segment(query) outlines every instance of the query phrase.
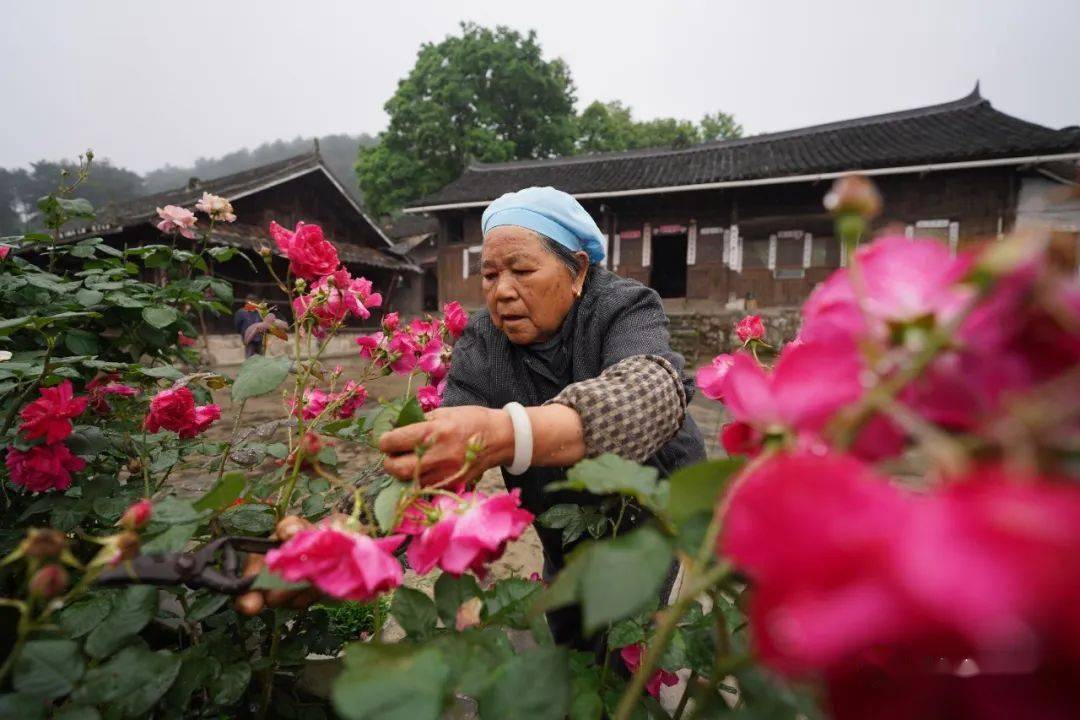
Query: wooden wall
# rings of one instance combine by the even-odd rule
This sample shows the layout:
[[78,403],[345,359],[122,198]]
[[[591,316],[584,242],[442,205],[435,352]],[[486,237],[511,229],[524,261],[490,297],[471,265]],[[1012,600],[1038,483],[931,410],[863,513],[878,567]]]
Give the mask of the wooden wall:
[[[797,305],[840,264],[839,244],[833,236],[833,224],[821,203],[832,182],[823,182],[587,200],[583,203],[605,232],[642,231],[647,222],[654,229],[667,224],[684,225],[697,224],[696,263],[687,266],[686,299],[723,306],[730,299],[753,299],[761,306]],[[876,179],[885,200],[885,210],[874,224],[875,231],[901,232],[921,220],[947,220],[958,223],[960,247],[996,236],[999,225],[1007,232],[1015,220],[1018,179],[1012,168],[990,168],[916,175],[884,176]],[[479,276],[462,277],[462,249],[482,244],[479,223],[483,208],[441,212],[438,270],[440,302],[457,299],[471,308],[483,305]],[[800,256],[792,263],[793,252],[786,252],[786,263],[778,256],[777,268],[804,271],[801,278],[780,279],[764,262],[755,267],[750,251],[767,247],[770,235],[792,231],[811,233],[816,250],[812,265],[803,269]],[[652,267],[643,265],[643,238],[620,239],[618,274],[649,284]],[[702,235],[702,228],[727,228],[738,225],[743,255],[742,272],[735,271],[724,260],[724,234]],[[654,251],[665,237],[653,236]],[[461,242],[447,243],[446,237],[461,237]],[[609,242],[609,264],[613,248]]]

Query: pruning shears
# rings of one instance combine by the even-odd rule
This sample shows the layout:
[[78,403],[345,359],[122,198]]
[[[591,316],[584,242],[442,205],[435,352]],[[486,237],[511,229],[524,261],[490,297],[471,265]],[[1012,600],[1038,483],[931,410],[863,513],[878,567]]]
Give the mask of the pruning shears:
[[140,555],[99,575],[96,580],[98,585],[112,586],[132,584],[143,584],[166,586],[183,584],[192,589],[207,588],[221,593],[238,595],[247,592],[255,580],[255,576],[243,576],[238,552],[258,553],[262,554],[279,545],[279,541],[252,537],[229,536],[216,539],[193,552],[178,552],[153,555]]

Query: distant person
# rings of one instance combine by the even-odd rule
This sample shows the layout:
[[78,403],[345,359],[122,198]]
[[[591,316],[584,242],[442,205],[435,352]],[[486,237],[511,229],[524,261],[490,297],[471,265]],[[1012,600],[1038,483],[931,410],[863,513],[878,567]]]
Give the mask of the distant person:
[[245,350],[245,359],[257,354],[264,354],[264,339],[267,328],[267,324],[263,319],[258,310],[253,309],[257,301],[249,298],[241,308],[237,310],[234,316],[234,326],[237,332],[241,337]]

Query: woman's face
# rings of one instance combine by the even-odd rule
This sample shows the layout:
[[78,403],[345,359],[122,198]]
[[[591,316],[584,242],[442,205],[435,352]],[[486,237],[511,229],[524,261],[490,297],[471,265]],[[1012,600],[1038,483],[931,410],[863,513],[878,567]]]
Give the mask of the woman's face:
[[583,286],[587,267],[587,255],[581,252],[581,270],[574,276],[563,262],[545,247],[544,240],[533,231],[515,226],[499,226],[488,232],[483,241],[481,270],[486,304],[493,322],[514,344],[525,345],[546,341],[557,332]]

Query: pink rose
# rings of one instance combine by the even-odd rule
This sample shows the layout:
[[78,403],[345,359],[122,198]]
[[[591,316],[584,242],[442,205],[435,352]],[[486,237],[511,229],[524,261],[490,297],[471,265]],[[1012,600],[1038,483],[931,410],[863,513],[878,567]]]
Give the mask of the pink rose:
[[406,510],[398,532],[413,535],[407,553],[410,566],[423,576],[437,565],[446,572],[459,576],[469,569],[480,578],[486,574],[486,566],[501,556],[508,541],[518,538],[533,519],[533,515],[520,507],[520,491],[516,488],[512,492],[487,496],[477,492],[463,493],[459,499],[443,495],[437,496],[430,501],[418,501]]
[[441,393],[438,386],[428,385],[424,385],[417,390],[417,398],[423,411],[428,412],[439,407],[441,403]]
[[432,319],[429,316],[427,320],[416,318],[410,322],[408,331],[413,336],[417,343],[422,345],[435,338],[440,332],[440,321]]
[[216,221],[223,222],[233,222],[237,219],[230,202],[224,198],[219,196],[204,192],[200,200],[196,203],[195,207],[197,211],[203,212]]
[[349,314],[365,319],[369,318],[371,314],[369,308],[375,308],[382,304],[382,296],[378,293],[372,293],[372,283],[364,278],[352,279],[347,269],[339,269],[333,273],[320,278],[315,282],[310,293],[296,298],[292,304],[297,318],[309,313],[315,320],[319,328],[326,329],[338,326],[346,320]]
[[[649,678],[646,684],[647,692],[654,697],[658,697],[661,686],[675,686],[680,680],[675,673],[658,668]],[[623,647],[620,651],[620,656],[630,673],[636,673],[641,663],[646,647],[644,642]]]
[[338,268],[339,260],[336,248],[324,238],[321,226],[299,222],[293,232],[282,227],[275,222],[271,222],[270,233],[281,252],[290,260],[292,274],[310,281],[333,273]]
[[197,340],[189,337],[184,334],[183,331],[178,331],[177,335],[178,343],[181,347],[191,347],[197,345]]
[[360,356],[367,359],[375,359],[385,338],[384,333],[380,332],[369,335],[357,337],[355,341],[360,348]]
[[463,333],[468,321],[468,314],[456,300],[443,305],[443,321],[444,325],[451,336],[456,339]]
[[760,315],[748,315],[737,322],[735,326],[736,333],[740,341],[745,344],[751,340],[763,340],[765,336],[765,329]]
[[0,260],[3,260],[7,258],[11,250],[11,246],[0,244]]
[[399,331],[394,333],[387,346],[389,364],[394,373],[408,375],[413,371],[417,363],[417,356],[421,348],[415,339],[406,332]]
[[441,340],[435,339],[427,344],[421,352],[417,363],[421,370],[427,374],[435,384],[440,381],[448,374],[451,351],[450,346],[444,346]]
[[168,205],[163,208],[156,208],[156,212],[161,219],[157,226],[160,231],[166,233],[177,231],[185,238],[193,239],[197,236],[194,229],[196,222],[196,216],[190,210],[174,205]]
[[355,414],[364,404],[367,398],[367,392],[365,387],[356,383],[355,381],[349,380],[337,397],[345,398],[337,412],[337,416],[342,419],[347,419],[352,418]]
[[385,332],[391,333],[398,328],[400,320],[399,313],[397,312],[392,312],[385,315],[382,320],[382,327]]
[[32,492],[44,492],[52,490],[67,490],[71,485],[71,472],[81,471],[86,465],[84,460],[73,455],[65,444],[59,443],[54,444],[36,445],[25,451],[21,451],[12,446],[8,447],[5,461],[11,482]]
[[119,375],[115,373],[96,377],[89,382],[86,387],[88,394],[90,407],[98,414],[106,414],[112,410],[108,402],[107,395],[116,395],[124,397],[131,397],[140,393],[139,389],[119,382]]
[[175,432],[182,438],[192,438],[203,432],[221,416],[220,406],[213,404],[196,407],[193,394],[187,386],[160,391],[151,401],[149,411],[144,425],[149,432],[155,433],[163,429]]
[[320,417],[333,399],[331,395],[322,390],[315,388],[309,388],[304,390],[299,409],[294,403],[292,409],[293,415],[299,416],[306,420],[311,420]]
[[696,377],[696,385],[706,397],[719,401],[723,401],[722,387],[724,379],[734,360],[733,356],[725,353],[715,357],[710,364],[698,369]]
[[52,444],[59,442],[69,436],[73,429],[71,419],[80,416],[85,410],[90,399],[85,396],[75,397],[71,380],[65,380],[55,387],[40,388],[40,397],[22,408],[19,414],[23,421],[19,428],[28,441],[44,437],[46,443]]
[[381,593],[399,586],[403,578],[402,566],[392,555],[405,537],[398,535],[375,539],[325,522],[316,528],[299,531],[293,538],[266,554],[267,568],[290,582],[308,581],[327,594],[340,599],[367,601]]

